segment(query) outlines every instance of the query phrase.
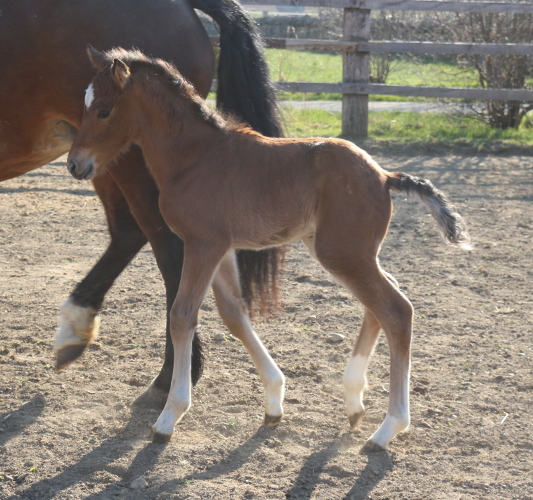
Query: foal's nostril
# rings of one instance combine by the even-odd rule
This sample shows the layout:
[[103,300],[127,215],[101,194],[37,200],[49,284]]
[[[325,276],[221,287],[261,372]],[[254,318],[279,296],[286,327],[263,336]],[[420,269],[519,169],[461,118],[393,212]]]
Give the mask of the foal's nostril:
[[70,174],[74,176],[76,173],[78,165],[76,161],[74,160],[69,160],[68,165],[67,163],[67,168],[70,173]]

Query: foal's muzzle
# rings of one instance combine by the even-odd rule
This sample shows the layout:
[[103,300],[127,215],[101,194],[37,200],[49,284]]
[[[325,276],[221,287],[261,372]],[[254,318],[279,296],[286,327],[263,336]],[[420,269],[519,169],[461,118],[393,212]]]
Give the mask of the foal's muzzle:
[[71,175],[75,178],[79,180],[86,180],[94,178],[95,168],[92,162],[83,165],[78,161],[72,159],[68,159],[67,168]]

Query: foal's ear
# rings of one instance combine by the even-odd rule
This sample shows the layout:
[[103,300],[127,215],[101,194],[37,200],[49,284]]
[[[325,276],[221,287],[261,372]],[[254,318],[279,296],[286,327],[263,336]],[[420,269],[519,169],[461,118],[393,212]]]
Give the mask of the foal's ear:
[[106,57],[104,53],[97,50],[90,44],[88,44],[86,51],[89,58],[94,68],[98,70],[102,70],[109,66],[109,61]]
[[123,90],[131,75],[129,67],[125,63],[119,59],[114,59],[112,67],[112,72],[113,78],[119,87]]

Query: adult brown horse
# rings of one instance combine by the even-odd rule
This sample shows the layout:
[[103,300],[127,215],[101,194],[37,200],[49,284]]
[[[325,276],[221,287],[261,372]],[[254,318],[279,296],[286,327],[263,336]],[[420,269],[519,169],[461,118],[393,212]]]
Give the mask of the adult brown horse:
[[87,89],[83,122],[69,154],[68,169],[78,179],[91,178],[131,144],[139,145],[160,189],[160,211],[171,228],[184,239],[183,277],[170,316],[172,337],[176,354],[173,378],[166,405],[154,426],[154,442],[167,442],[191,403],[190,354],[200,306],[211,284],[223,320],[249,351],[264,385],[266,400],[266,424],[277,424],[283,415],[284,377],[256,335],[242,305],[234,250],[270,247],[301,239],[315,258],[363,304],[365,312],[361,330],[344,375],[347,414],[354,427],[364,414],[363,396],[366,369],[380,330],[384,331],[390,350],[390,401],[385,420],[364,447],[365,452],[385,449],[393,437],[409,426],[409,378],[413,307],[392,276],[382,270],[377,258],[392,216],[391,190],[415,196],[428,207],[447,243],[468,247],[469,237],[460,215],[450,201],[428,181],[404,173],[386,171],[353,143],[337,139],[294,139],[266,137],[209,109],[187,81],[167,62],[148,58],[138,51],[113,50],[104,54],[91,49],[89,54],[94,65],[100,70]]
[[[251,20],[235,0],[0,0],[0,181],[15,177],[46,164],[68,151],[82,120],[84,92],[95,72],[85,54],[88,42],[103,50],[116,46],[141,48],[146,53],[172,61],[204,97],[208,94],[214,74],[214,57],[211,43],[194,9],[199,9],[213,18],[219,26],[221,34],[217,100],[219,107],[232,112],[266,135],[277,136],[281,134],[272,87],[258,34]],[[97,315],[105,295],[117,277],[148,240],[151,245],[165,282],[168,310],[172,304],[179,286],[183,257],[183,243],[168,228],[159,211],[157,187],[145,166],[141,151],[134,147],[92,183],[105,208],[111,239],[108,249],[63,305],[58,336],[69,345],[58,351],[57,370],[64,368],[83,352],[90,337],[94,338],[98,327]],[[264,253],[248,252],[240,255],[244,290],[268,294],[275,282],[277,255],[271,251]],[[174,355],[167,322],[167,341],[163,368],[141,400],[148,404],[164,403],[170,386]],[[200,341],[195,337],[192,359],[192,377],[195,382],[201,375],[203,360]]]

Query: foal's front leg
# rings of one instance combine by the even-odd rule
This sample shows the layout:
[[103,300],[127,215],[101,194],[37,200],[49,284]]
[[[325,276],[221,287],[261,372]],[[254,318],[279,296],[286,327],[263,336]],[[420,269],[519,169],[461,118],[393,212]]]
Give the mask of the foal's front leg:
[[153,427],[153,443],[168,443],[174,431],[174,427],[188,410],[191,404],[191,364],[192,342],[198,319],[198,311],[215,272],[222,258],[227,251],[227,247],[221,248],[212,242],[199,241],[191,242],[184,240],[185,252],[181,283],[174,303],[170,313],[170,332],[174,349],[174,366],[170,390],[165,407]]
[[223,259],[213,281],[213,290],[220,316],[232,334],[242,342],[253,360],[264,386],[266,402],[264,425],[273,426],[279,423],[283,414],[283,409],[282,405],[285,387],[285,379],[283,374],[271,357],[254,330],[242,298],[235,253],[231,250]]

